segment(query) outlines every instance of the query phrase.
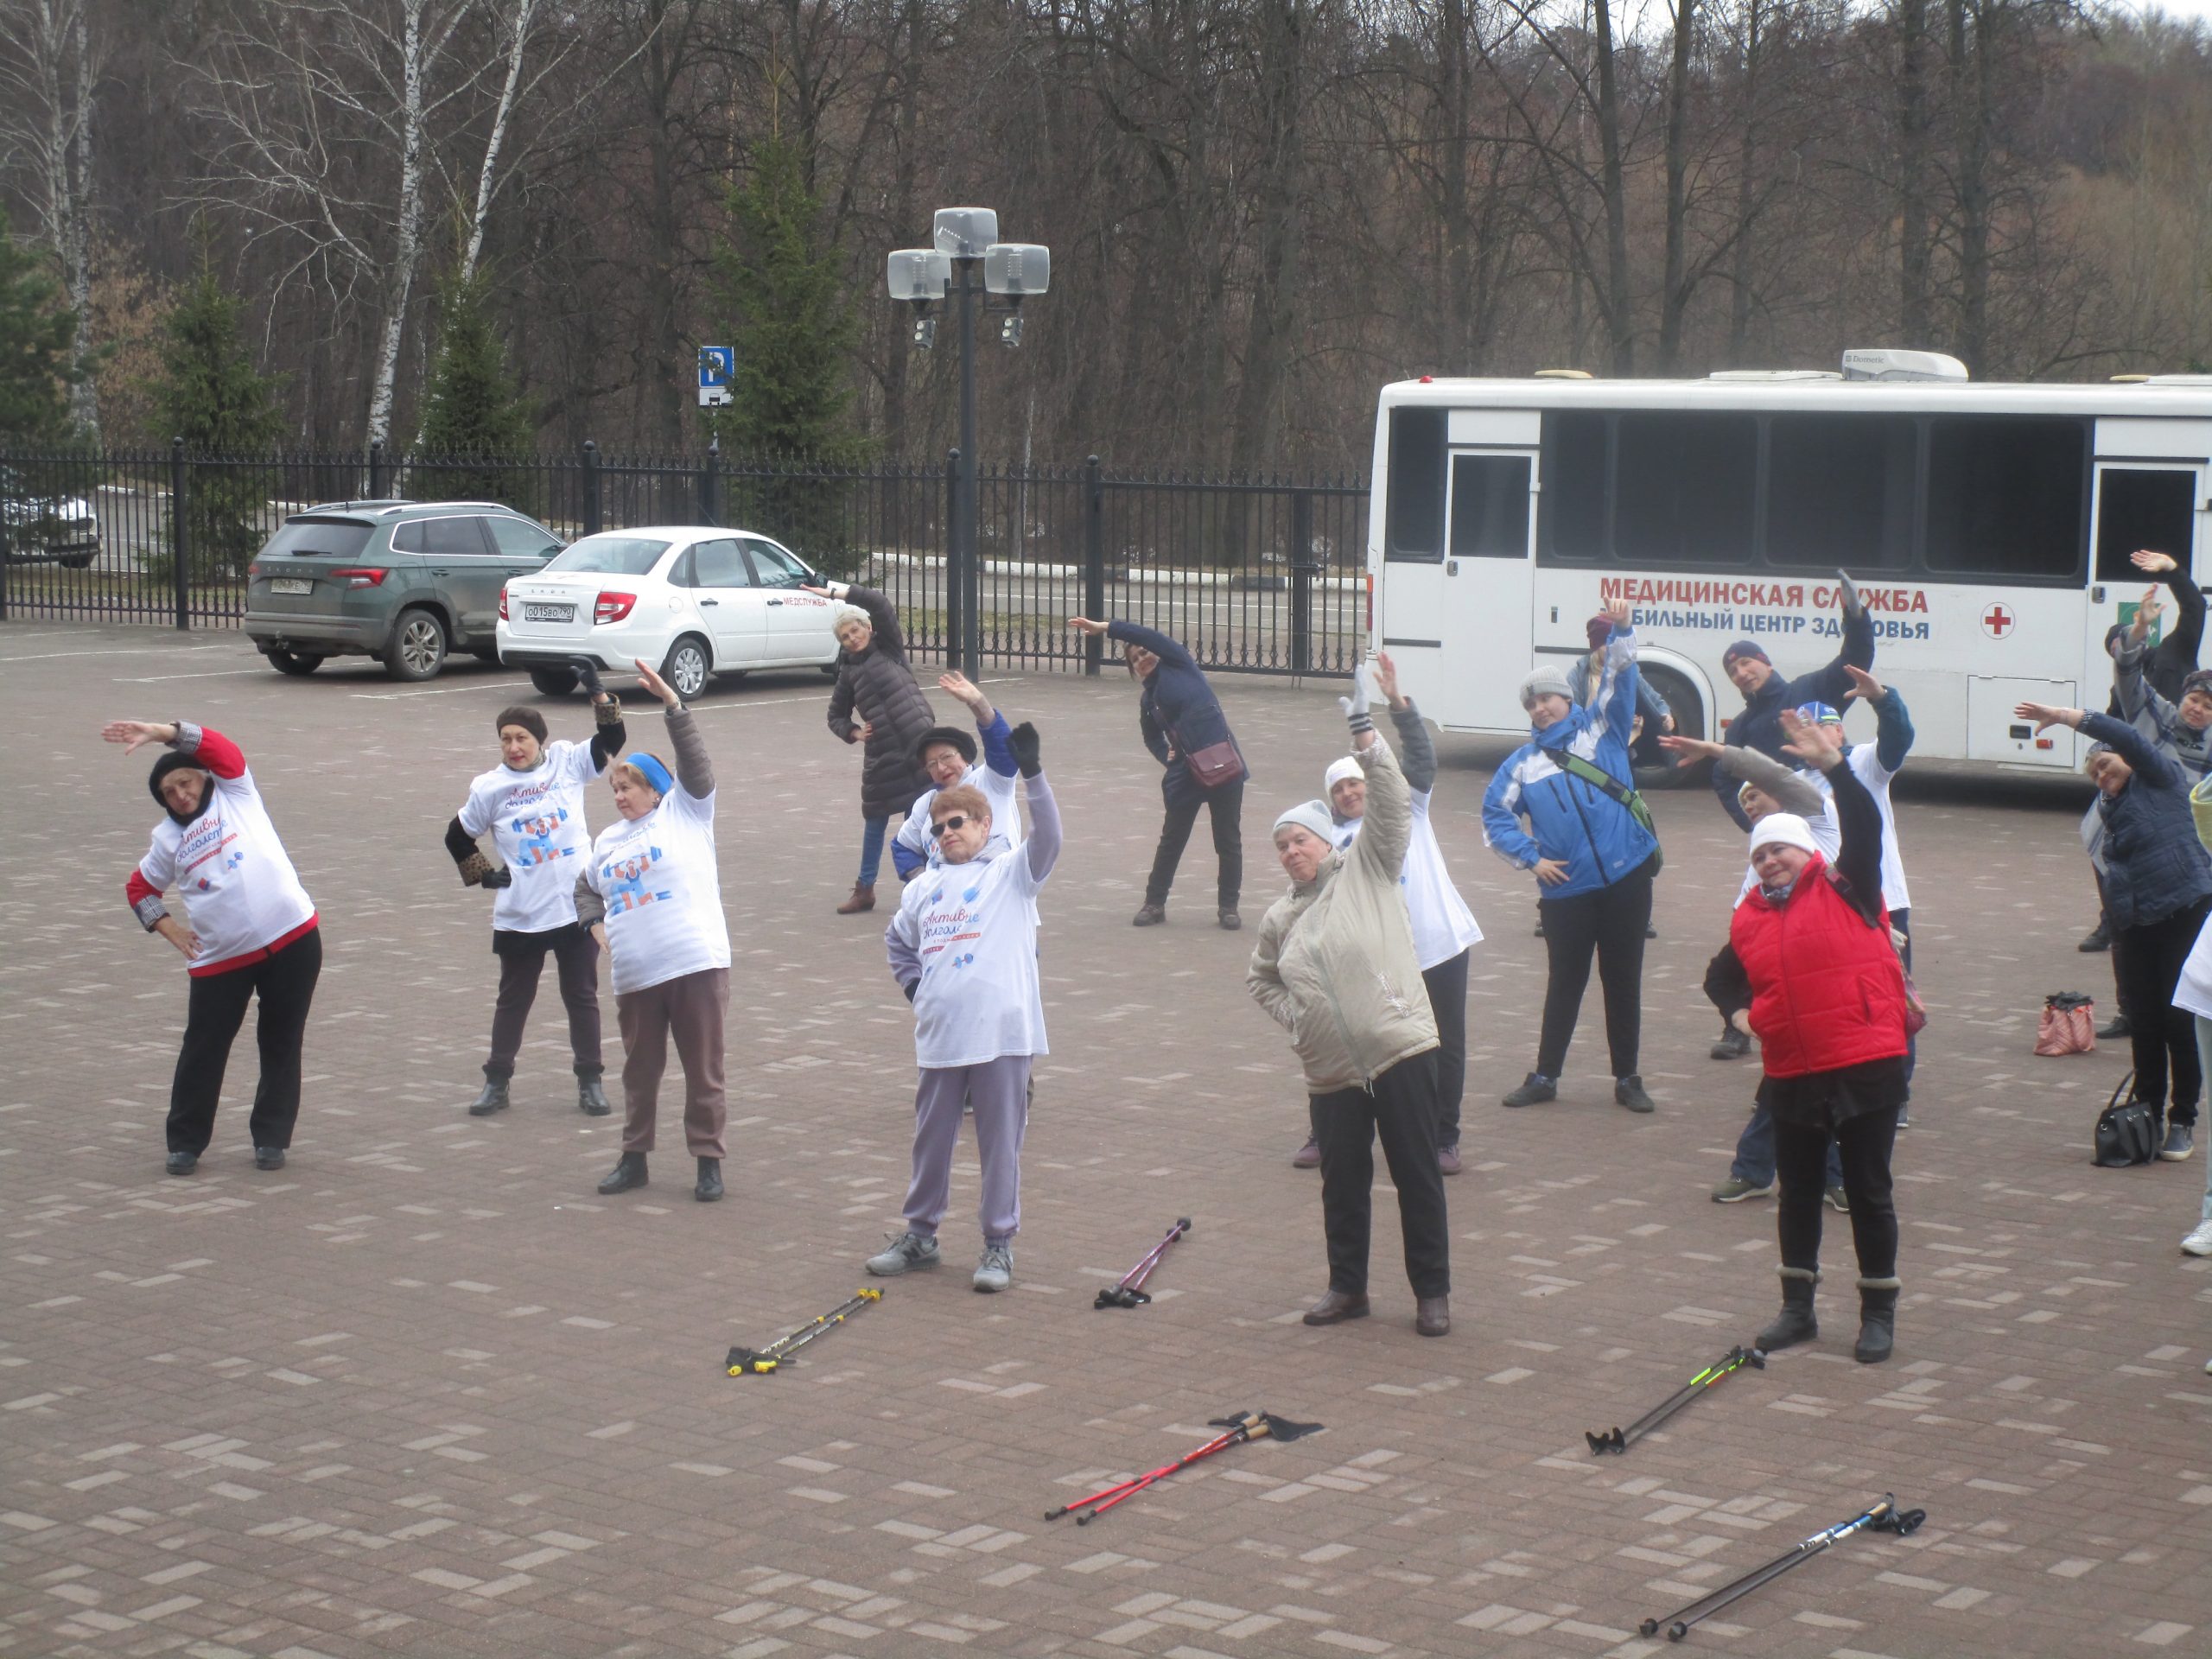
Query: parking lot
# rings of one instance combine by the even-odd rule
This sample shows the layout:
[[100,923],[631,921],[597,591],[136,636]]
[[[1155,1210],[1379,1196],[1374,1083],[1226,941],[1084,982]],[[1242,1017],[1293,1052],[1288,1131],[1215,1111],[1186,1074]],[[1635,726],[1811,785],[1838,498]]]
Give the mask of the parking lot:
[[[2205,1186],[2202,1163],[2094,1170],[2089,1130],[2126,1058],[2031,1058],[2036,1011],[2049,991],[2112,992],[2108,963],[2073,948],[2095,918],[2069,789],[1907,777],[1897,791],[1929,1027],[1898,1168],[1905,1292],[1892,1363],[1853,1364],[1848,1240],[1832,1216],[1822,1339],[1728,1380],[1623,1459],[1592,1459],[1583,1431],[1626,1423],[1767,1319],[1776,1301],[1772,1203],[1712,1205],[1756,1077],[1706,1057],[1716,1023],[1697,988],[1743,870],[1742,839],[1701,788],[1655,800],[1668,855],[1645,983],[1646,1119],[1611,1106],[1595,986],[1557,1105],[1510,1114],[1495,1104],[1531,1063],[1543,972],[1529,882],[1483,850],[1478,802],[1502,746],[1444,738],[1434,822],[1477,918],[1463,1175],[1452,1182],[1455,1330],[1417,1339],[1386,1192],[1377,1193],[1374,1319],[1326,1331],[1298,1321],[1325,1281],[1317,1177],[1289,1167],[1306,1117],[1287,1045],[1243,992],[1251,927],[1279,887],[1264,832],[1342,747],[1334,686],[1217,680],[1252,766],[1244,934],[1211,926],[1211,855],[1197,836],[1162,930],[1131,931],[1160,810],[1128,680],[1046,675],[986,687],[1040,730],[1068,842],[1040,907],[1051,1057],[1039,1064],[1013,1293],[972,1294],[974,1155],[962,1151],[941,1273],[907,1281],[775,1376],[730,1379],[720,1363],[839,1303],[899,1215],[912,1125],[912,1015],[883,967],[883,921],[833,916],[857,861],[859,758],[823,730],[828,684],[813,671],[711,688],[698,704],[719,774],[718,831],[732,944],[728,1198],[693,1204],[684,1160],[664,1149],[645,1192],[598,1198],[621,1122],[575,1112],[557,997],[543,991],[505,1115],[469,1119],[495,984],[486,897],[459,885],[440,837],[510,700],[538,701],[557,736],[588,734],[582,701],[537,700],[522,675],[465,660],[413,687],[357,658],[284,680],[238,635],[22,623],[0,627],[12,778],[0,814],[23,865],[0,899],[0,1654],[348,1656],[1599,1656],[1668,1651],[1635,1628],[1891,1492],[1929,1517],[1910,1540],[1858,1536],[1694,1631],[1686,1648],[1767,1656],[2107,1655],[2211,1650],[2212,1263],[2178,1254]],[[308,1037],[308,1094],[289,1167],[257,1173],[245,1130],[252,1046],[235,1052],[213,1146],[188,1180],[162,1174],[161,1125],[185,996],[178,961],[132,920],[122,888],[155,818],[145,766],[97,740],[113,716],[202,721],[242,744],[324,924],[328,956]],[[1045,1510],[1199,1444],[1210,1419],[1255,1408],[1327,1425],[1317,1438],[1231,1450],[1080,1529]],[[1092,1299],[1182,1215],[1194,1218],[1139,1311],[1093,1311]]]

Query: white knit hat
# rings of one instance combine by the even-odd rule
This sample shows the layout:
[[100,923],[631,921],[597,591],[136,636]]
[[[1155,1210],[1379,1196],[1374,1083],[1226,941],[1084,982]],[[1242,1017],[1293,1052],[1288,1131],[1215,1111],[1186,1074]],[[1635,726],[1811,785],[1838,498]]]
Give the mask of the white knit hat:
[[1334,846],[1337,830],[1330,809],[1325,802],[1317,799],[1303,802],[1286,810],[1278,817],[1271,829],[1270,836],[1287,825],[1295,825],[1307,831],[1326,845]]
[[1332,798],[1334,789],[1338,783],[1349,779],[1365,779],[1364,769],[1356,759],[1347,756],[1340,758],[1331,764],[1325,772],[1325,796]]
[[1794,813],[1777,812],[1760,820],[1751,830],[1750,838],[1750,853],[1753,857],[1763,846],[1784,845],[1800,849],[1808,854],[1818,854],[1820,849],[1810,826],[1803,817]]
[[1536,697],[1554,694],[1573,702],[1573,690],[1563,669],[1552,664],[1540,664],[1523,678],[1519,686],[1519,701],[1525,710],[1532,708]]

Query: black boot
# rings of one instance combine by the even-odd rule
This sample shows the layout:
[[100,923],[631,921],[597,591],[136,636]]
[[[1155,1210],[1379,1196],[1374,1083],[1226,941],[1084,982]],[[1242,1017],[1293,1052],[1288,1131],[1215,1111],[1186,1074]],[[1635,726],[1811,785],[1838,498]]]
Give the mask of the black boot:
[[721,1159],[700,1156],[697,1160],[697,1173],[695,1198],[699,1202],[715,1202],[723,1196],[724,1190],[720,1167]]
[[585,1074],[578,1073],[578,1107],[584,1114],[594,1116],[610,1116],[613,1109],[602,1088],[600,1073]]
[[510,1079],[505,1077],[493,1077],[488,1075],[480,1094],[467,1109],[471,1116],[486,1116],[506,1109],[510,1103]]
[[1859,1363],[1880,1363],[1890,1358],[1893,1349],[1895,1317],[1901,1284],[1897,1278],[1872,1279],[1861,1278],[1859,1281],[1861,1307],[1861,1325],[1854,1348],[1854,1357]]
[[1755,1337],[1755,1346],[1763,1352],[1772,1352],[1815,1338],[1819,1332],[1814,1309],[1818,1275],[1816,1271],[1784,1267],[1780,1269],[1783,1302],[1779,1316]]
[[602,1196],[612,1196],[636,1188],[642,1188],[649,1184],[646,1154],[641,1152],[626,1152],[622,1154],[617,1164],[599,1184],[597,1190]]

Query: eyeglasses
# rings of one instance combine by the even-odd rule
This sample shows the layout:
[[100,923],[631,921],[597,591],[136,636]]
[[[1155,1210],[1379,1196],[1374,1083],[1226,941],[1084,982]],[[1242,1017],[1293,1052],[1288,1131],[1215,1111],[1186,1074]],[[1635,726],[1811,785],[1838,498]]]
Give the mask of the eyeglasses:
[[965,827],[971,820],[967,815],[954,814],[942,820],[932,821],[931,832],[934,836],[940,837],[950,832],[957,831]]

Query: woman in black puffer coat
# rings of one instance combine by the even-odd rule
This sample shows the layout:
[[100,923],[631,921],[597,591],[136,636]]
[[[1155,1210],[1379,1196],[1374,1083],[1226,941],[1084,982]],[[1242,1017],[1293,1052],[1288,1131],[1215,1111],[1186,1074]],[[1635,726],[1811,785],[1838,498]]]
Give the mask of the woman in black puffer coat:
[[873,910],[874,887],[888,825],[893,818],[902,819],[930,783],[919,763],[919,739],[937,724],[934,712],[909,670],[895,607],[887,596],[865,588],[834,583],[809,590],[846,601],[837,612],[834,628],[842,649],[837,681],[828,708],[828,728],[846,743],[865,743],[861,798],[865,823],[861,864],[855,885],[836,913],[853,914]]
[[[1243,793],[1249,777],[1222,709],[1205,675],[1183,645],[1160,632],[1127,621],[1074,618],[1070,625],[1086,633],[1103,635],[1122,645],[1131,674],[1141,683],[1140,730],[1147,747],[1161,765],[1165,817],[1142,906],[1133,918],[1135,926],[1150,926],[1164,921],[1166,901],[1183,852],[1201,810],[1208,810],[1219,866],[1216,913],[1220,928],[1232,931],[1242,925],[1238,909],[1242,873],[1240,815]],[[1235,753],[1236,772],[1207,787],[1195,777],[1187,758],[1223,744]]]

